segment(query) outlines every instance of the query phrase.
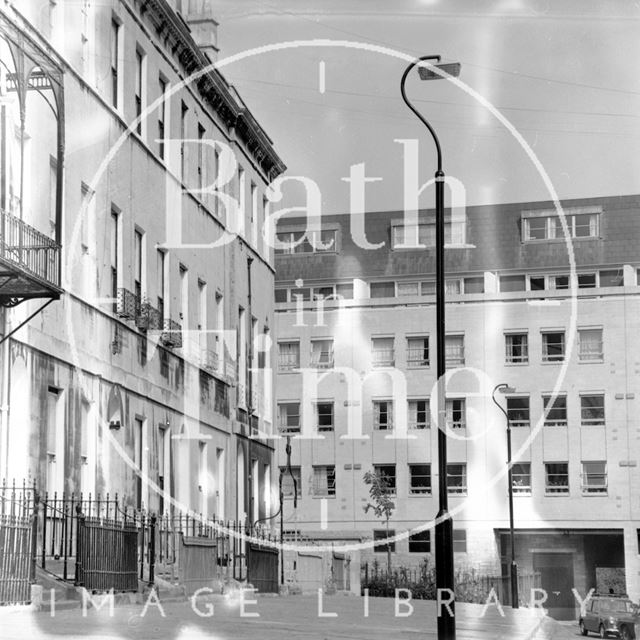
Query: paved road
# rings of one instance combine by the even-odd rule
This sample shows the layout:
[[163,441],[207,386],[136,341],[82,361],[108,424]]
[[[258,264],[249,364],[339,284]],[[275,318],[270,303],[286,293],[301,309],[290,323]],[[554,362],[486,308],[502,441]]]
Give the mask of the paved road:
[[[106,607],[98,611],[89,607],[84,618],[81,609],[58,611],[53,618],[49,612],[0,610],[0,639],[5,640],[38,640],[42,638],[73,640],[81,638],[119,638],[185,640],[281,640],[285,637],[292,640],[411,640],[421,638],[436,639],[435,603],[430,601],[413,602],[414,609],[410,616],[396,617],[393,599],[369,598],[369,615],[365,618],[364,599],[353,596],[325,596],[321,613],[336,613],[335,617],[319,617],[318,597],[306,596],[258,597],[255,604],[246,604],[243,618],[238,602],[231,605],[220,598],[209,601],[200,600],[196,605],[201,613],[214,612],[212,617],[200,617],[188,602],[163,603],[164,617],[158,607],[150,604],[143,618],[143,605],[115,606],[112,616]],[[457,640],[567,640],[579,637],[576,624],[561,624],[523,609],[515,612],[505,607],[503,618],[493,606],[482,616],[482,606],[459,604],[457,608]],[[401,605],[399,613],[408,613],[407,607]],[[256,613],[260,616],[245,617],[251,613]]]

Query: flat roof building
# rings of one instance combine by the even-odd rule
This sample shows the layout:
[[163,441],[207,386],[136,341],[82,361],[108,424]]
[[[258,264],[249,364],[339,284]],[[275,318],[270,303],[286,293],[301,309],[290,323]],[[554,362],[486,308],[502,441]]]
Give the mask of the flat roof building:
[[[447,478],[456,563],[492,575],[509,575],[506,419],[491,397],[496,384],[507,383],[513,390],[495,397],[509,415],[512,437],[516,561],[522,573],[537,573],[550,598],[544,606],[573,614],[575,586],[582,598],[591,587],[603,588],[606,574],[626,571],[626,589],[635,600],[640,596],[639,524],[640,512],[639,430],[635,418],[640,400],[638,348],[640,339],[640,256],[640,195],[580,199],[562,202],[563,218],[551,201],[479,206],[446,213],[446,426],[448,438]],[[386,538],[385,524],[363,510],[369,495],[362,476],[373,468],[387,477],[396,507],[391,522],[395,565],[415,565],[434,556],[433,521],[438,509],[437,431],[431,409],[435,403],[435,232],[433,211],[420,211],[418,224],[404,225],[403,212],[370,212],[361,217],[323,216],[321,229],[306,235],[304,220],[282,219],[276,235],[285,244],[276,249],[277,423],[281,435],[291,436],[291,467],[299,482],[297,510],[290,499],[285,502],[285,529],[310,535],[334,533],[335,541],[357,532],[371,541]],[[385,544],[370,544],[363,557],[384,559]],[[285,466],[284,439],[278,443],[278,465]]]

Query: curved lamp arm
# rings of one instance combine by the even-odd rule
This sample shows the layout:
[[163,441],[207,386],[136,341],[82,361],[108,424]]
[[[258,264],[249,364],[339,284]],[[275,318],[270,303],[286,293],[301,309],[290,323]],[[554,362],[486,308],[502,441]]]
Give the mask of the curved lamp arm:
[[504,415],[506,419],[507,423],[508,429],[510,425],[508,415],[506,411],[502,406],[496,399],[495,396],[496,392],[500,389],[508,389],[509,385],[505,383],[501,383],[496,385],[492,393],[492,399],[494,403],[501,411]]
[[440,62],[442,56],[436,55],[426,55],[420,57],[408,65],[403,74],[400,85],[401,93],[403,99],[405,103],[410,109],[428,129],[435,143],[437,154],[437,169],[438,173],[442,173],[442,157],[440,143],[434,129],[429,123],[413,105],[409,100],[405,91],[405,81],[410,71],[422,61],[433,60]]
[[293,474],[291,467],[291,451],[290,436],[287,436],[287,441],[285,450],[287,455],[287,461],[286,470],[280,472],[279,479],[279,488],[280,506],[277,512],[271,515],[255,521],[253,526],[255,527],[258,523],[273,519],[281,513],[283,505],[283,495],[282,486],[283,476],[288,472],[293,481],[294,491],[294,509],[297,508],[297,481]]

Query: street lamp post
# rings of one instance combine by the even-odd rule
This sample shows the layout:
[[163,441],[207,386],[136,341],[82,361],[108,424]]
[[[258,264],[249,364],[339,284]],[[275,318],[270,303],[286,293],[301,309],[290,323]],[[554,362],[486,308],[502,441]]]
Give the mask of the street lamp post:
[[[417,65],[421,80],[441,79],[450,76],[458,76],[460,69],[459,63],[439,64],[441,59],[439,54],[421,57],[409,64],[402,77],[400,86],[402,98],[409,108],[427,128],[431,135],[435,144],[437,155],[437,169],[435,173],[435,210],[436,286],[436,328],[438,445],[439,509],[435,528],[436,572],[436,582],[437,594],[444,601],[454,598],[453,527],[448,509],[447,466],[447,440],[445,420],[445,396],[444,377],[446,372],[445,355],[445,303],[444,244],[444,192],[445,176],[442,166],[442,153],[438,138],[433,128],[407,98],[405,90],[405,81],[410,71]],[[438,640],[455,640],[456,635],[455,614],[455,602],[452,602],[437,613]],[[419,63],[434,60],[438,64],[427,66]],[[443,73],[438,73],[435,68],[441,69]]]
[[503,413],[506,419],[507,445],[508,481],[508,499],[510,526],[510,553],[511,557],[510,570],[510,579],[511,601],[512,608],[519,609],[518,584],[518,578],[517,565],[515,559],[514,525],[513,502],[512,465],[511,452],[511,429],[509,417],[507,412],[497,401],[495,397],[496,391],[501,390],[502,393],[512,393],[516,390],[504,383],[496,385],[492,393],[492,397],[493,401]]

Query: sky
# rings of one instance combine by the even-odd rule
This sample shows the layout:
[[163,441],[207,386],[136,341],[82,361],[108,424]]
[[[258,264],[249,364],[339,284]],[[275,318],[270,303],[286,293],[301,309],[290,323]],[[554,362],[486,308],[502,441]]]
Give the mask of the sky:
[[[436,130],[442,146],[444,171],[464,184],[467,205],[549,200],[554,190],[561,199],[640,193],[640,2],[596,0],[496,0],[324,0],[215,0],[220,59],[257,47],[292,41],[321,39],[337,41],[329,46],[304,46],[262,52],[224,66],[222,70],[266,131],[288,168],[287,175],[311,177],[320,188],[323,214],[347,212],[350,206],[348,178],[351,166],[364,163],[367,176],[380,179],[366,184],[366,210],[394,210],[403,208],[404,145],[396,139],[419,139],[419,175],[422,184],[435,172],[435,149],[428,132],[402,101],[398,84],[408,60],[355,46],[380,46],[410,57],[438,53],[447,61],[461,62],[460,80],[494,106],[510,125],[503,123],[466,90],[447,81],[421,82],[415,72],[407,80],[407,95]],[[293,182],[286,188],[285,204],[303,204],[304,190]],[[420,206],[432,206],[433,191],[425,190]],[[536,155],[552,186],[546,183],[530,154]],[[518,134],[527,142],[532,154],[516,139]],[[346,47],[340,41],[360,43]]]

